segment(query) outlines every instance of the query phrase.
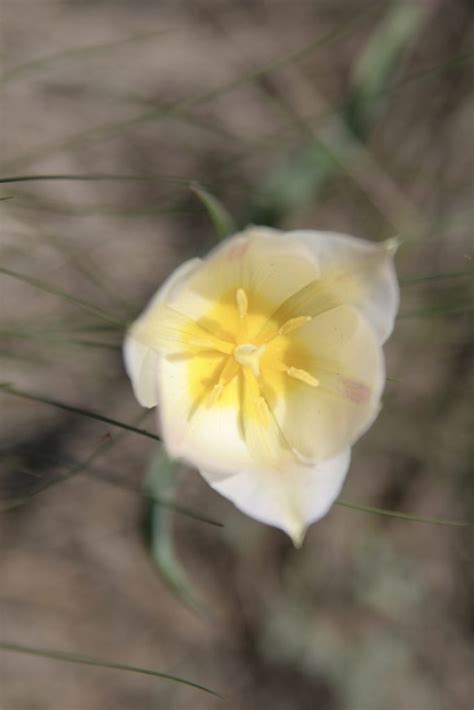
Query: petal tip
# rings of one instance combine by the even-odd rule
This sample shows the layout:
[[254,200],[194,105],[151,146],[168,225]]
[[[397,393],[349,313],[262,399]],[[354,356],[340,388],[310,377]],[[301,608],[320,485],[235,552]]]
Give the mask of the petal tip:
[[394,237],[387,240],[382,244],[387,254],[393,257],[396,253],[403,242],[399,237]]
[[295,549],[299,549],[302,547],[306,534],[307,530],[307,526],[295,526],[290,530],[286,530],[293,543]]

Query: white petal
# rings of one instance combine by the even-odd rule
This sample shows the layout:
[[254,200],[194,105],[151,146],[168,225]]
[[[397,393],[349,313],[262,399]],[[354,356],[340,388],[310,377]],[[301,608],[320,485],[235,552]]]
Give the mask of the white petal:
[[338,455],[313,467],[302,467],[287,473],[263,471],[258,472],[243,470],[230,477],[216,478],[215,472],[202,468],[201,473],[214,489],[230,500],[241,510],[248,515],[262,522],[279,528],[288,533],[297,547],[301,544],[308,525],[324,516],[336,499],[342,487],[350,462],[350,448]]
[[131,336],[127,336],[123,348],[123,353],[126,370],[131,380],[134,393],[141,406],[149,408],[156,406],[158,399],[158,392],[156,383],[156,379],[159,362],[159,355],[146,346],[142,344]]
[[[131,380],[135,395],[142,406],[147,407],[155,407],[158,401],[157,378],[160,356],[154,350],[140,342],[129,332],[125,339],[123,353],[126,370]],[[138,320],[134,324],[143,323],[148,316],[159,306],[173,297],[186,279],[202,262],[198,258],[189,260],[176,269],[157,291]]]
[[[364,278],[367,282],[367,286],[352,304],[359,308],[374,328],[381,343],[385,342],[392,332],[399,305],[399,288],[393,262],[393,242],[376,243],[337,233],[306,230],[300,230],[285,233],[287,238],[304,244],[311,250],[322,274],[347,266],[355,270],[364,269]],[[367,271],[364,267],[372,262]]]

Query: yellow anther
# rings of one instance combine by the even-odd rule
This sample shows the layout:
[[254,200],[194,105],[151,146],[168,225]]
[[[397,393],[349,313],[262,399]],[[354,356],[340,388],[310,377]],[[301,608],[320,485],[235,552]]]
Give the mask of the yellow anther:
[[302,326],[311,320],[311,316],[300,316],[298,317],[292,318],[285,322],[279,329],[279,335],[286,335],[291,332]]
[[314,377],[309,373],[305,370],[292,367],[288,367],[286,371],[289,376],[295,379],[297,379],[311,386],[316,387],[319,385],[319,380]]
[[217,383],[213,388],[211,392],[208,400],[207,405],[209,408],[213,406],[218,400],[221,395],[224,388],[224,385],[221,383]]
[[258,417],[260,424],[266,428],[270,427],[271,419],[271,414],[268,406],[264,398],[260,396],[256,402],[256,409]]
[[246,315],[248,311],[248,299],[245,290],[239,287],[236,292],[236,302],[239,315],[242,320]]

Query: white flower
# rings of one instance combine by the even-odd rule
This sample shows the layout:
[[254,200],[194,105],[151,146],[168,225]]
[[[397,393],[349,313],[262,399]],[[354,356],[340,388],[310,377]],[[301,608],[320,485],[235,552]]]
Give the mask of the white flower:
[[145,407],[159,406],[162,436],[169,454],[196,466],[209,484],[251,517],[284,529],[298,546],[308,525],[325,515],[339,493],[349,466],[351,445],[371,426],[379,411],[385,376],[382,344],[391,333],[399,301],[398,287],[392,261],[394,243],[375,244],[344,235],[313,231],[284,232],[252,226],[214,249],[206,259],[186,261],[163,285],[127,334],[124,349],[126,366],[138,401]]

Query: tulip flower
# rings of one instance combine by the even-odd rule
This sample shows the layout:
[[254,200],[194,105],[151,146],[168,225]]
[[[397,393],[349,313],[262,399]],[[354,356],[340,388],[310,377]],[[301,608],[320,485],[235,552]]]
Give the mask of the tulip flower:
[[371,426],[379,412],[385,378],[382,345],[392,331],[399,301],[398,286],[393,264],[394,241],[378,244],[335,233],[308,231],[283,232],[261,227],[250,227],[216,247],[205,259],[193,259],[180,266],[160,288],[140,317],[129,327],[124,346],[125,363],[138,401],[145,407],[158,406],[160,431],[169,455],[195,466],[211,486],[249,516],[287,531],[296,545],[300,545],[308,525],[325,515],[339,494],[349,466],[352,445]]

